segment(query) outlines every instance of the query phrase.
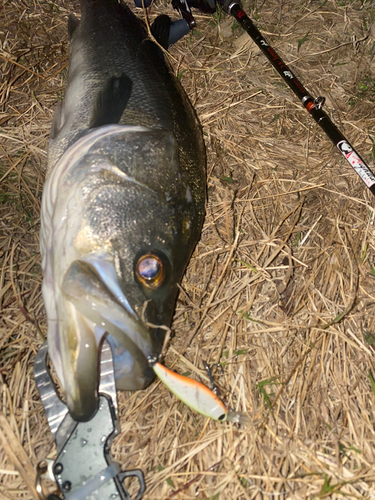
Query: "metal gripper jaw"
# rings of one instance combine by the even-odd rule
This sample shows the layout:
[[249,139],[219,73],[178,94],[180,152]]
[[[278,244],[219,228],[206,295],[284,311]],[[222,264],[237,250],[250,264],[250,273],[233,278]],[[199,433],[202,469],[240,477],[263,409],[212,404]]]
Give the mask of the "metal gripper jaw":
[[[55,461],[46,459],[40,462],[37,467],[36,489],[41,500],[58,500],[62,497],[66,500],[140,500],[145,490],[145,485],[142,471],[137,469],[121,472],[118,464],[113,462],[110,452],[110,445],[112,440],[119,432],[116,391],[112,355],[109,343],[105,340],[102,345],[100,368],[101,375],[99,388],[98,407],[93,417],[88,422],[77,422],[70,415],[66,406],[60,399],[57,394],[47,367],[47,343],[43,344],[36,356],[34,364],[34,375],[50,428],[56,444],[57,452],[57,457]],[[126,477],[136,477],[139,483],[139,490],[136,496],[131,498],[123,483]],[[42,481],[45,477],[54,481],[59,489],[61,496],[54,494],[45,496],[43,492]]]

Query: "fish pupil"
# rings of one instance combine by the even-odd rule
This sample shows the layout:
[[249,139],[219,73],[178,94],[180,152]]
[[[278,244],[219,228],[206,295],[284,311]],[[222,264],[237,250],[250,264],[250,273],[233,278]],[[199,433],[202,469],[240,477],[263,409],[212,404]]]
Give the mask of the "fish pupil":
[[140,276],[147,280],[152,280],[156,278],[160,272],[160,264],[156,258],[152,257],[146,257],[139,263],[138,268],[138,272]]
[[140,256],[137,261],[135,267],[135,276],[141,285],[149,289],[157,289],[162,285],[166,277],[166,264],[164,259],[160,252],[154,251],[150,251]]

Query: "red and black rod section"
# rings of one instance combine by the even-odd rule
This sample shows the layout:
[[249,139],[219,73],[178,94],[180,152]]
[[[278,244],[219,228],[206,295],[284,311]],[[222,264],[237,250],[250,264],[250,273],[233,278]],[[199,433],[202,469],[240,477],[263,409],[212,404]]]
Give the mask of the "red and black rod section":
[[225,11],[232,15],[258,46],[268,59],[289,87],[301,101],[303,105],[310,114],[342,154],[369,189],[375,196],[375,175],[366,164],[344,136],[334,124],[322,108],[324,101],[321,97],[314,99],[276,52],[268,43],[250,19],[242,9],[238,0],[224,0],[221,5]]

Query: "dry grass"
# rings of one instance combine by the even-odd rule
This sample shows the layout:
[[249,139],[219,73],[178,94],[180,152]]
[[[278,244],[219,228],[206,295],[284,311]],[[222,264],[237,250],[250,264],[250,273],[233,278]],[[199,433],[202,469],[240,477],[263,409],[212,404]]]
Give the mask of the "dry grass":
[[[173,47],[174,65],[202,121],[208,152],[208,205],[205,227],[181,287],[166,364],[181,372],[201,373],[202,361],[223,363],[224,374],[217,373],[222,396],[231,407],[250,414],[251,424],[245,427],[208,421],[176,401],[167,389],[156,383],[144,392],[119,394],[122,432],[112,447],[115,458],[126,468],[142,467],[148,487],[145,499],[375,498],[374,397],[375,296],[374,199],[265,60],[228,17],[221,19],[219,29],[213,17],[197,15],[198,30]],[[40,0],[4,0],[0,20],[0,60],[2,79],[0,83],[0,294],[1,404],[0,437],[9,445],[0,449],[0,499],[31,499],[32,469],[42,457],[54,455],[54,448],[32,375],[33,359],[47,328],[41,294],[41,272],[38,246],[39,214],[49,129],[55,106],[63,94],[68,57],[66,17],[71,10],[79,11],[76,1],[45,2]],[[325,2],[258,0],[244,6],[265,35],[314,95],[326,95],[328,112],[369,164],[373,164],[375,116],[375,18],[372,1],[329,0]],[[153,8],[151,15],[172,10],[166,5]]]

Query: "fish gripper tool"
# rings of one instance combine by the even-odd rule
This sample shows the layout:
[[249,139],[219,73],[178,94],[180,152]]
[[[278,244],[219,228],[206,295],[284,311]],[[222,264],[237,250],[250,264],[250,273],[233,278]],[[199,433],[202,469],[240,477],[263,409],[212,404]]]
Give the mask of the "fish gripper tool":
[[[67,407],[59,398],[47,367],[47,343],[44,343],[36,355],[34,365],[34,376],[52,434],[56,443],[57,457],[54,461],[49,459],[44,459],[37,465],[36,490],[41,500],[58,500],[62,498],[66,500],[140,500],[144,494],[145,486],[143,472],[139,469],[120,471],[120,467],[112,458],[110,452],[110,445],[112,440],[119,432],[117,400],[112,355],[109,343],[105,340],[102,346],[100,366],[100,378],[98,402],[98,407],[93,417],[87,422],[77,422],[70,415]],[[135,497],[130,496],[124,485],[124,480],[129,477],[137,478],[139,485],[139,490]],[[59,490],[59,494],[52,493],[44,496],[42,481],[47,478],[55,482]]]

